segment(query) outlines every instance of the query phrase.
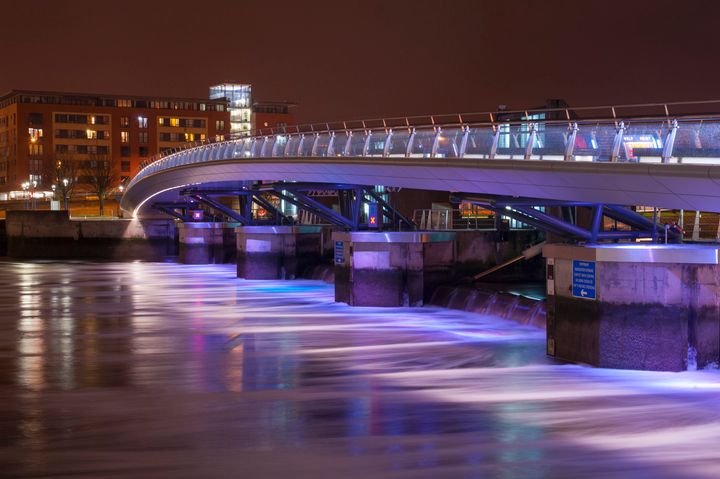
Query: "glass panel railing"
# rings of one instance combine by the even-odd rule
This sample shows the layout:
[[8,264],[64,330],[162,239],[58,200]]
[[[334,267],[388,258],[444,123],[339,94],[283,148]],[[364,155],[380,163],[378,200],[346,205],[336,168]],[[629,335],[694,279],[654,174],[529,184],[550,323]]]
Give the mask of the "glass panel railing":
[[317,138],[317,142],[313,156],[318,157],[323,157],[327,156],[328,147],[330,142],[331,134],[327,132],[323,133],[320,133]]
[[223,159],[223,154],[226,147],[226,144],[222,143],[218,143],[220,144],[216,145],[213,151],[211,158],[211,160],[215,160],[215,161]]
[[717,159],[720,158],[720,121],[716,120],[697,120],[689,122],[679,122],[675,137],[672,156],[675,161],[681,163],[696,163],[717,164]]
[[559,161],[564,160],[566,148],[566,143],[571,133],[568,124],[554,124],[548,125],[539,122],[536,126],[535,141],[531,153],[530,159],[537,160],[552,160]]
[[455,158],[459,157],[462,138],[464,133],[461,128],[457,127],[458,128],[448,128],[442,130],[438,138],[438,144],[436,153],[436,157],[441,158]]
[[415,134],[411,152],[411,157],[423,157],[427,158],[431,157],[432,149],[436,135],[435,130],[418,130]]
[[501,159],[524,159],[528,144],[532,136],[530,124],[511,124],[504,123],[497,125],[500,131],[497,148],[496,158]]
[[312,134],[307,134],[302,136],[300,149],[298,155],[300,157],[308,157],[312,155],[312,150],[316,136]]
[[366,136],[361,132],[354,132],[350,140],[350,156],[356,157],[363,156],[363,152],[365,141]]
[[284,156],[284,152],[288,141],[288,136],[284,135],[277,135],[273,146],[272,153],[272,157],[280,157]]
[[622,148],[625,158],[630,162],[660,162],[662,157],[664,144],[667,138],[668,130],[668,126],[667,122],[654,122],[650,123],[632,123],[628,124],[623,136]]
[[291,157],[297,156],[297,153],[300,142],[300,135],[293,135],[289,136],[282,150],[279,154],[280,156]]
[[[607,124],[585,124],[578,124],[578,131],[576,135],[573,152],[575,161],[597,161],[608,162],[611,158],[613,145],[616,134],[616,128],[613,123]],[[620,148],[620,154],[624,154],[624,150]]]
[[245,158],[250,158],[259,156],[260,149],[263,139],[261,138],[251,138],[249,143],[244,153]]
[[379,131],[373,131],[371,134],[367,149],[366,156],[383,156],[388,135],[389,134],[381,130]]
[[260,146],[257,152],[257,157],[269,157],[272,155],[273,147],[276,141],[276,137],[274,136],[263,137]]
[[464,157],[469,158],[488,158],[490,154],[493,142],[494,134],[494,130],[488,126],[489,127],[470,128]]
[[407,153],[408,142],[412,133],[406,129],[400,129],[398,130],[394,130],[391,138],[390,139],[390,145],[388,149],[388,156],[393,157],[405,157]]
[[345,153],[348,142],[349,136],[346,132],[340,132],[336,133],[333,145],[333,155],[337,157],[338,156],[345,156]]

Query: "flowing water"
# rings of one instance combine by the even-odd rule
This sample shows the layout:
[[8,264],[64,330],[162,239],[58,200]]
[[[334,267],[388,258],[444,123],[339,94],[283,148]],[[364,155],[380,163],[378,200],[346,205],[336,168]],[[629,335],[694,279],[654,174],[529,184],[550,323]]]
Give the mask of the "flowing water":
[[605,370],[555,363],[545,357],[543,330],[491,316],[433,307],[417,309],[352,308],[333,302],[333,286],[320,281],[245,281],[235,278],[234,266],[195,266],[155,263],[0,263],[0,477],[162,478],[527,478],[590,477],[717,478],[720,474],[720,372],[715,370],[668,373]]

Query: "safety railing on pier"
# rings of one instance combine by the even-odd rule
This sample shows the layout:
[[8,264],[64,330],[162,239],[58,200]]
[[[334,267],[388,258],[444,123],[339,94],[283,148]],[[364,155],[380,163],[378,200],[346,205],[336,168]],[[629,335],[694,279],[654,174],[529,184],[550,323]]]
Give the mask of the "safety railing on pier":
[[229,140],[189,144],[188,148],[170,151],[150,159],[130,182],[129,187],[146,176],[166,168],[218,160],[265,158],[328,158],[332,157],[363,158],[402,158],[491,159],[579,161],[623,163],[649,163],[720,164],[720,112],[720,100],[714,101],[537,110],[510,111],[377,119],[348,122],[300,125],[278,129],[260,129],[247,136]]

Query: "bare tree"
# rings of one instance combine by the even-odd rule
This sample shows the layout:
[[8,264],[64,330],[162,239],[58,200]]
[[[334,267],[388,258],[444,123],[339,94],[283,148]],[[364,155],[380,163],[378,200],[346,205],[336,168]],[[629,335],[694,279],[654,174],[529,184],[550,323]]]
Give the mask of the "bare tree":
[[115,159],[110,155],[106,155],[90,154],[81,173],[84,181],[88,186],[91,192],[97,195],[99,203],[99,212],[100,216],[104,216],[104,204],[105,200],[112,191],[118,184],[119,180],[118,171]]
[[56,154],[46,166],[43,176],[43,181],[47,187],[55,186],[55,192],[62,196],[64,208],[68,209],[68,200],[79,181],[79,161],[73,156],[69,154]]

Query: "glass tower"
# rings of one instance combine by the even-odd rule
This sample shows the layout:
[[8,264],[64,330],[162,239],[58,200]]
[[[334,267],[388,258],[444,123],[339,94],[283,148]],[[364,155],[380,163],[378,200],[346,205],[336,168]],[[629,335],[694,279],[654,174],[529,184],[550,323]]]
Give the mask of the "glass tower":
[[230,114],[230,132],[231,136],[248,135],[252,128],[251,121],[252,97],[250,84],[230,83],[223,83],[209,87],[209,99],[219,99],[224,98],[228,100],[228,110]]

